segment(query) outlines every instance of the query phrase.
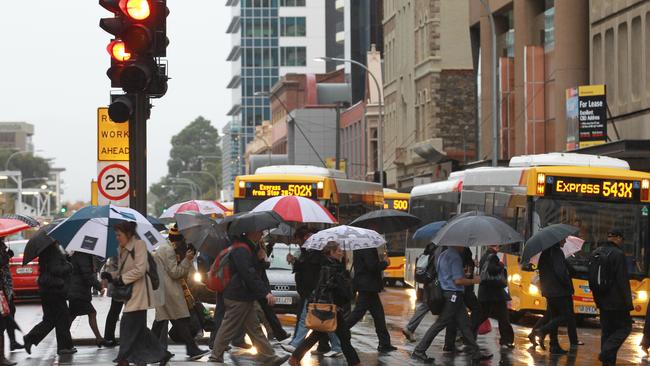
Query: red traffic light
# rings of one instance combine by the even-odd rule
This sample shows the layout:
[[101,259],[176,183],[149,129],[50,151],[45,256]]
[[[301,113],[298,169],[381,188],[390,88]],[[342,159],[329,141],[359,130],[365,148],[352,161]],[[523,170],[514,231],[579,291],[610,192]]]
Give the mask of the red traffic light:
[[120,40],[115,40],[110,42],[107,48],[107,50],[111,57],[117,61],[123,62],[131,59],[131,54],[126,51],[126,47],[124,42]]
[[151,14],[151,8],[148,0],[123,0],[120,2],[120,6],[124,13],[132,19],[137,20],[146,20]]

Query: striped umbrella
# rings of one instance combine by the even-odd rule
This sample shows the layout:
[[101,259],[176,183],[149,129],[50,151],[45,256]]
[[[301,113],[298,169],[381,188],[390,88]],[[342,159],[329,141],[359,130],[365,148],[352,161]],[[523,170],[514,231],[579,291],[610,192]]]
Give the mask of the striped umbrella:
[[205,215],[209,215],[214,214],[224,216],[230,210],[221,204],[215,201],[201,200],[193,200],[175,204],[163,211],[163,213],[160,217],[160,219],[172,219],[176,213],[191,211],[198,212]]
[[117,223],[123,221],[136,222],[136,231],[140,239],[144,241],[150,251],[165,240],[154,226],[140,213],[132,209],[110,205],[105,206],[92,206],[84,207],[51,231],[48,235],[56,240],[69,252],[78,251],[106,258],[116,256],[118,245],[113,226]]
[[30,225],[23,221],[18,219],[4,218],[0,218],[0,237],[8,236],[25,230],[30,228]]
[[250,212],[273,211],[280,215],[284,221],[302,223],[316,223],[335,224],[337,221],[328,210],[319,203],[311,199],[297,196],[278,196],[266,199]]
[[22,221],[26,223],[31,227],[36,227],[40,226],[40,223],[34,218],[30,216],[22,214],[7,214],[0,217],[3,219],[14,219]]

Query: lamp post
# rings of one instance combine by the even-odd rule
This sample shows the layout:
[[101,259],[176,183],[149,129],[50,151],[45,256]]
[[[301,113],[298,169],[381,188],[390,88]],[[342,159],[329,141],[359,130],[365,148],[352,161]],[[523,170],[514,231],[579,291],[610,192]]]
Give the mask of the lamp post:
[[498,75],[496,35],[495,20],[487,0],[479,0],[487,12],[491,30],[491,47],[492,69],[492,146],[492,166],[496,167],[498,164],[499,149],[498,128],[498,118],[499,114],[498,107],[498,88],[497,77]]
[[379,177],[381,186],[384,187],[383,164],[383,115],[383,91],[375,75],[371,72],[367,66],[357,61],[349,59],[330,57],[320,57],[313,60],[324,62],[341,62],[350,63],[360,67],[366,71],[372,78],[375,84],[379,94],[379,120],[377,130],[378,128],[378,151],[377,164],[379,172]]

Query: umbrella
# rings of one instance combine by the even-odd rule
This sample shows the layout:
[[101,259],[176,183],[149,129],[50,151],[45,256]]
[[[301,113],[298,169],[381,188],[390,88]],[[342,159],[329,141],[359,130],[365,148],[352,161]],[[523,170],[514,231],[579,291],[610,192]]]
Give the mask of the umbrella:
[[45,249],[51,245],[56,242],[55,240],[48,235],[48,233],[62,222],[66,220],[60,219],[52,223],[47,225],[40,228],[31,239],[29,239],[25,247],[23,255],[23,260],[22,264],[25,265],[32,261],[40,255]]
[[8,236],[25,230],[30,228],[30,225],[21,220],[12,218],[0,218],[0,237]]
[[371,248],[377,248],[387,243],[381,235],[375,231],[367,229],[343,225],[320,231],[312,236],[302,245],[306,249],[322,250],[329,241],[335,241],[341,245],[344,250],[357,250]]
[[0,217],[3,219],[14,219],[19,220],[26,223],[27,224],[32,228],[40,226],[40,223],[34,218],[30,216],[21,214],[7,214]]
[[152,225],[155,229],[159,231],[163,231],[167,230],[167,228],[164,223],[163,223],[158,219],[150,215],[147,215],[146,218]]
[[285,221],[303,223],[317,223],[334,224],[337,222],[330,212],[318,202],[308,198],[295,196],[278,196],[267,199],[254,208],[251,212],[275,211]]
[[437,221],[428,224],[421,227],[413,234],[412,239],[418,241],[422,241],[431,242],[438,232],[448,221]]
[[349,224],[351,226],[372,229],[382,233],[389,233],[402,231],[421,224],[421,220],[417,217],[408,213],[396,210],[388,209],[371,211],[357,218]]
[[178,227],[186,241],[191,244],[200,252],[214,258],[226,247],[229,241],[228,235],[222,225],[221,225],[207,216],[196,212],[184,212],[182,213],[177,213],[175,217]]
[[[583,243],[584,245],[584,240],[574,236],[568,236],[564,245],[562,249],[565,259],[571,256],[577,252],[581,250]],[[539,259],[541,255],[541,252],[531,257],[530,261],[531,264],[538,265]]]
[[283,222],[282,217],[273,211],[262,211],[260,212],[249,212],[226,217],[221,223],[223,225],[227,225],[227,232],[231,235],[239,235],[243,233],[259,231],[274,228]]
[[285,223],[281,223],[277,228],[270,230],[269,235],[276,237],[288,237],[290,238],[294,236],[295,230],[291,225]]
[[441,228],[431,242],[439,246],[465,246],[463,247],[494,245],[500,245],[511,244],[524,241],[523,237],[508,225],[497,217],[486,215],[477,212],[473,215],[465,214],[457,217],[448,222],[445,226]]
[[191,200],[184,202],[175,204],[163,211],[162,216],[161,214],[160,219],[172,219],[176,213],[184,212],[189,211],[193,211],[208,215],[213,214],[224,216],[230,210],[216,201],[198,200]]
[[52,230],[49,235],[63,245],[68,252],[78,251],[102,257],[110,257],[117,256],[118,243],[115,237],[114,224],[121,221],[137,222],[136,231],[140,239],[144,241],[150,251],[165,240],[154,226],[142,215],[133,209],[108,205],[103,206],[88,206],[83,208]]
[[566,224],[553,224],[541,229],[534,234],[525,244],[521,259],[521,264],[524,265],[530,262],[533,256],[544,251],[570,236],[570,235],[574,235],[579,232],[579,228],[577,227]]

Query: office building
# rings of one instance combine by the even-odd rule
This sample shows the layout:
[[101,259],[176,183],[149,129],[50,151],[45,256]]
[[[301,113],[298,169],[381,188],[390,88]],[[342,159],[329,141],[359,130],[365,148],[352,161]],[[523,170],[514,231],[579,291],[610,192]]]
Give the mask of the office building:
[[33,152],[34,148],[33,141],[34,129],[34,125],[24,122],[0,122],[0,149]]

